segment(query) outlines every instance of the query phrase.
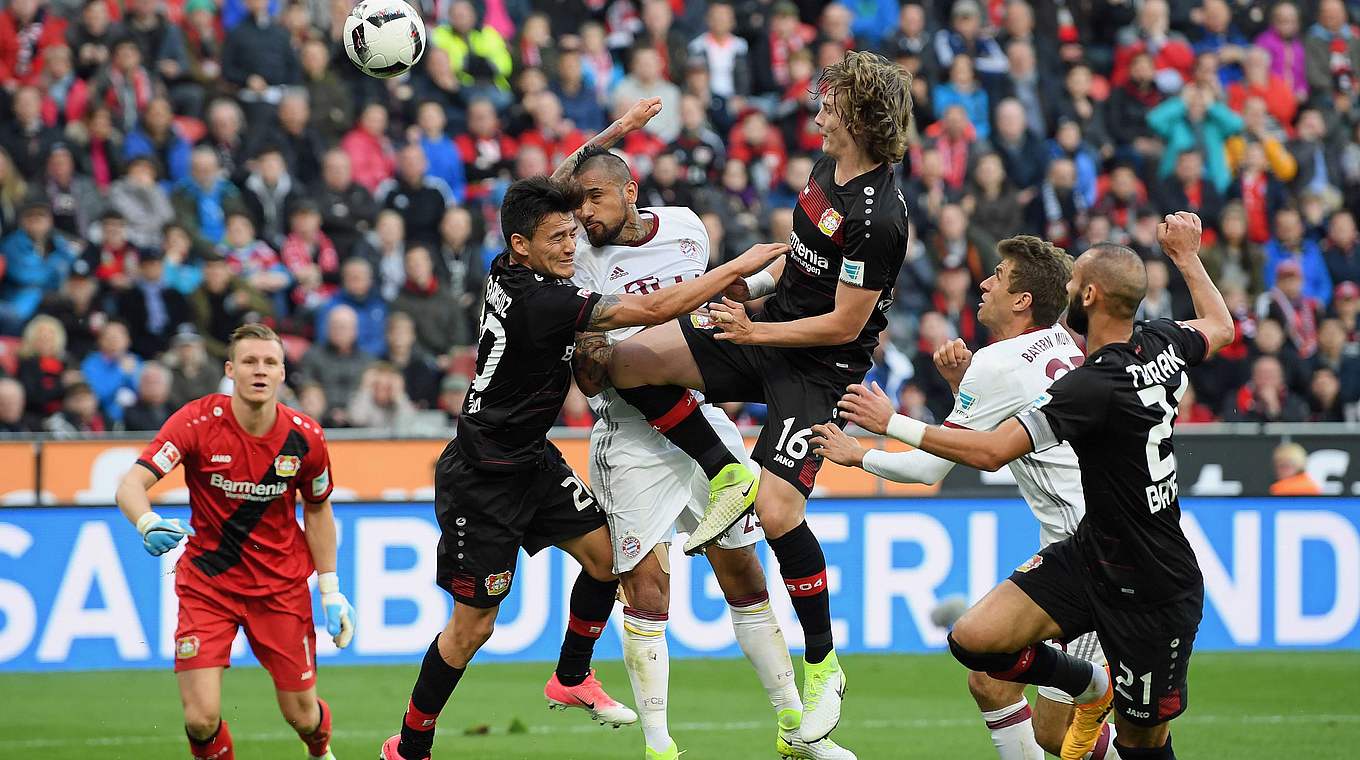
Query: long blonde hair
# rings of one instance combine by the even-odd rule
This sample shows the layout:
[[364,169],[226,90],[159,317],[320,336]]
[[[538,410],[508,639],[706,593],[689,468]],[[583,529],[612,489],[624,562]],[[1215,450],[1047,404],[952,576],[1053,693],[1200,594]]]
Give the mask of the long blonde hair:
[[8,151],[0,146],[0,206],[9,211],[15,211],[26,196],[28,189],[27,184],[17,168]]
[[22,335],[20,351],[20,356],[24,358],[40,356],[36,343],[39,329],[50,326],[55,336],[54,356],[60,357],[65,354],[67,338],[66,332],[61,322],[53,316],[41,314],[31,318],[25,326]]

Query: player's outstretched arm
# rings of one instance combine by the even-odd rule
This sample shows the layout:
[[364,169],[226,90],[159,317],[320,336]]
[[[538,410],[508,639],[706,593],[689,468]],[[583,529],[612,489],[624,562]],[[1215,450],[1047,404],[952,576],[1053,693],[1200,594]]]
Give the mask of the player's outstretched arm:
[[192,527],[185,521],[178,519],[165,519],[152,510],[148,491],[158,480],[156,474],[140,464],[135,464],[124,477],[116,490],[115,501],[120,510],[137,528],[143,539],[144,549],[153,556],[158,556],[172,550],[185,536],[194,535]]
[[660,113],[662,107],[660,97],[641,99],[621,117],[589,140],[565,159],[554,171],[551,178],[557,181],[564,181],[570,177],[582,152],[590,145],[606,149],[610,148],[630,133],[645,126],[653,117]]
[[833,423],[812,426],[813,437],[809,440],[814,447],[814,453],[844,466],[859,467],[872,474],[898,483],[917,483],[933,485],[939,482],[952,470],[954,463],[918,449],[907,452],[889,452],[871,448],[867,449]]
[[625,327],[657,325],[692,311],[706,303],[711,296],[720,292],[741,276],[761,270],[773,260],[787,252],[790,246],[780,243],[763,243],[755,245],[736,258],[708,272],[699,278],[664,288],[646,295],[622,294],[603,296],[597,303],[592,313],[589,330],[602,331]]
[[784,322],[751,322],[742,304],[728,301],[712,307],[713,315],[720,331],[715,338],[742,344],[796,347],[835,346],[846,344],[858,337],[877,305],[881,291],[839,283],[837,288],[833,310],[825,314]]
[[610,385],[608,366],[613,353],[613,348],[608,342],[604,334],[599,332],[588,332],[578,335],[573,355],[573,368],[575,381],[579,390],[588,397],[594,397]]
[[318,589],[321,593],[321,602],[328,630],[337,648],[345,648],[353,638],[355,615],[352,606],[339,588],[339,580],[336,572],[337,564],[337,535],[331,501],[327,499],[318,503],[305,503],[303,515],[304,533],[313,562],[318,574]]
[[1207,357],[1232,342],[1234,338],[1234,326],[1232,316],[1221,294],[1208,275],[1199,257],[1202,229],[1201,219],[1194,213],[1183,211],[1167,215],[1158,227],[1158,240],[1163,250],[1181,272],[1191,294],[1197,318],[1188,322],[1204,336],[1208,344]]
[[988,471],[995,471],[1017,458],[1033,451],[1033,445],[1028,434],[1017,420],[1011,418],[992,431],[979,431],[931,426],[921,421],[892,412],[891,404],[881,389],[856,384],[850,386],[838,405],[841,417],[875,433],[886,434],[918,449],[953,462]]

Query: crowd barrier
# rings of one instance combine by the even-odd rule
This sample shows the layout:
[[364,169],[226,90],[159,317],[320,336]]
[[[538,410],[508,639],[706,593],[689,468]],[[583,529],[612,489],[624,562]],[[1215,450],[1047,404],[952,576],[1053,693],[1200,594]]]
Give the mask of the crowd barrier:
[[[0,510],[0,672],[168,667],[172,661],[176,601],[173,591],[174,555],[154,559],[145,553],[134,528],[108,506],[13,508]],[[930,622],[932,609],[949,597],[976,599],[1035,551],[1038,525],[1019,499],[898,499],[813,499],[808,519],[825,548],[836,638],[841,651],[910,653],[942,649],[946,632]],[[1196,650],[1279,648],[1360,648],[1360,499],[1186,498],[1183,525],[1204,570],[1208,598]],[[321,629],[317,648],[323,664],[416,662],[447,618],[451,599],[433,584],[438,529],[428,502],[337,504],[341,585],[357,609],[357,632],[351,647],[338,653]],[[520,561],[495,634],[481,655],[487,660],[552,660],[557,656],[575,567],[561,552],[550,550]],[[721,594],[706,562],[687,559],[673,546],[672,574],[671,653],[680,657],[739,655]],[[772,556],[762,543],[762,557],[774,582],[771,597],[792,647],[802,644]],[[617,619],[599,644],[601,658],[620,657]],[[184,507],[162,508],[166,516],[186,516]]]

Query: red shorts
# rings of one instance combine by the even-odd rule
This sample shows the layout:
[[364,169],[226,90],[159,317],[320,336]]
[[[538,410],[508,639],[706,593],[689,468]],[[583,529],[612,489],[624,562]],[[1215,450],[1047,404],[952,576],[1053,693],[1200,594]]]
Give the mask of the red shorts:
[[253,652],[281,691],[305,691],[315,685],[315,631],[312,612],[312,594],[306,583],[299,583],[277,594],[261,596],[247,596],[215,588],[195,573],[187,573],[181,568],[177,573],[175,587],[179,602],[178,623],[175,634],[175,672],[215,667],[229,667],[231,648],[239,628],[243,626]]

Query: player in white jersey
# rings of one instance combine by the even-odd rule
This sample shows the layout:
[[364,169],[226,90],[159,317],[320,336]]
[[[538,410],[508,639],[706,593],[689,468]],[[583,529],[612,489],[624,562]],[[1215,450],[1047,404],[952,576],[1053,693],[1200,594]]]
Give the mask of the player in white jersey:
[[[666,631],[669,603],[669,543],[674,530],[688,532],[697,525],[709,500],[709,480],[695,461],[657,432],[643,415],[591,375],[592,367],[578,366],[577,379],[599,418],[591,434],[590,480],[607,516],[614,547],[614,562],[626,599],[623,637],[625,660],[639,710],[648,760],[670,760],[681,751],[668,732],[666,711],[669,671]],[[706,229],[693,210],[678,207],[636,208],[637,187],[625,162],[604,148],[628,131],[611,127],[568,159],[557,172],[581,183],[586,198],[576,215],[582,226],[573,283],[602,294],[645,293],[701,276],[708,266],[710,245]],[[856,756],[827,739],[808,744],[798,736],[802,707],[786,642],[768,600],[767,580],[753,547],[764,536],[750,514],[729,529],[706,554],[726,598],[739,645],[752,664],[775,709],[777,726],[776,749],[783,757],[852,760]],[[724,413],[695,395],[694,399],[733,455],[750,466],[742,435]],[[584,335],[578,343],[579,356],[630,337],[636,328]]]
[[[1066,285],[1071,273],[1071,259],[1063,250],[1032,236],[1020,236],[1001,241],[996,248],[1002,259],[993,276],[983,282],[979,319],[999,340],[973,354],[957,339],[937,350],[934,363],[956,393],[956,404],[943,425],[989,431],[1041,400],[1052,382],[1083,363],[1084,353],[1058,319],[1067,302]],[[1024,685],[997,680],[984,673],[970,672],[969,686],[985,720],[1001,760],[1041,760],[1044,750],[1059,756],[1072,711],[1072,697],[1058,689],[1042,686],[1033,712],[1024,698]],[[1008,466],[1040,526],[1041,547],[1071,536],[1086,512],[1077,458],[1070,445],[1065,444],[1016,459]],[[826,457],[842,465],[858,466],[875,475],[898,482],[934,484],[944,479],[955,463],[919,450],[894,453],[864,448],[834,425],[814,427],[814,443]],[[1065,644],[1068,652],[1104,666],[1105,659],[1096,635],[1091,632]],[[1108,725],[1090,756],[1096,760],[1114,758],[1112,725]],[[891,402],[876,385],[868,395],[885,426],[893,411]]]

